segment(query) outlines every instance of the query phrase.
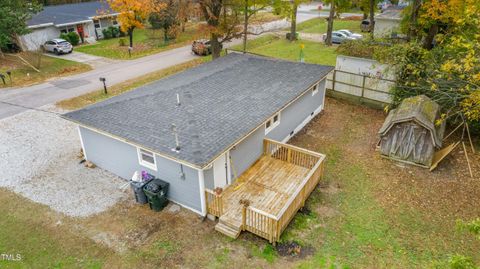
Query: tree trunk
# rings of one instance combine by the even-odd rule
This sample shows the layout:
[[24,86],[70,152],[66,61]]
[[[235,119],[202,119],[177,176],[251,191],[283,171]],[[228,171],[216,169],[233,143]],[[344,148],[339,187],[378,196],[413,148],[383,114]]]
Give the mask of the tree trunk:
[[168,27],[164,27],[163,31],[164,33],[164,43],[167,43],[168,41]]
[[0,58],[5,59],[5,56],[2,50],[1,49],[0,47]]
[[425,39],[423,44],[423,48],[430,50],[433,48],[433,42],[436,35],[438,33],[439,27],[437,23],[434,23],[429,29],[428,34]]
[[407,35],[407,39],[409,42],[412,38],[416,38],[417,36],[416,24],[417,22],[418,14],[421,4],[421,0],[414,0],[412,6],[411,5],[412,10],[411,17],[409,24],[409,27]]
[[243,38],[243,51],[244,55],[246,53],[247,45],[248,20],[249,19],[248,12],[248,0],[245,0],[244,3],[244,21]]
[[128,29],[129,41],[129,47],[133,48],[133,34],[134,28],[130,28]]
[[220,35],[213,33],[212,32],[210,42],[212,55],[212,59],[216,59],[220,57],[221,49],[221,44],[218,39]]
[[327,46],[331,46],[332,44],[332,39],[333,25],[335,13],[335,5],[334,0],[332,0],[330,5],[330,9],[327,27],[327,31],[326,38],[325,42]]
[[296,40],[296,27],[297,9],[298,7],[296,1],[295,3],[295,0],[293,2],[291,22],[290,36],[289,40],[292,41]]
[[369,24],[371,38],[373,39],[374,37],[375,20],[374,16],[375,8],[375,0],[369,0],[370,2],[369,1],[370,7],[369,5],[370,11],[370,26]]

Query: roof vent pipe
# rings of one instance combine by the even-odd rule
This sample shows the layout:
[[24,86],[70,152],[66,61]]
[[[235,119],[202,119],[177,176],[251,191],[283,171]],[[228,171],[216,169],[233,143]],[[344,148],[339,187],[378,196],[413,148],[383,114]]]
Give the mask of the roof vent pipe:
[[178,136],[177,129],[175,124],[172,124],[171,129],[174,134],[175,137],[176,147],[171,150],[174,151],[179,152],[181,148],[180,147]]
[[181,102],[180,104],[180,97],[179,93],[176,94],[177,102],[177,106],[180,106]]

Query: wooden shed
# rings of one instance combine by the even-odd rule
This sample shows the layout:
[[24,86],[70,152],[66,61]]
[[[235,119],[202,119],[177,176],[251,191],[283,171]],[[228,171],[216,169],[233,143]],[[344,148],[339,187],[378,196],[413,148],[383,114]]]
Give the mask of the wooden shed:
[[445,127],[445,123],[438,125],[435,124],[440,117],[440,106],[425,95],[421,95],[405,99],[396,109],[391,110],[379,132],[380,138],[380,151],[383,156],[396,160],[426,167],[431,167],[433,157],[436,150],[441,148]]

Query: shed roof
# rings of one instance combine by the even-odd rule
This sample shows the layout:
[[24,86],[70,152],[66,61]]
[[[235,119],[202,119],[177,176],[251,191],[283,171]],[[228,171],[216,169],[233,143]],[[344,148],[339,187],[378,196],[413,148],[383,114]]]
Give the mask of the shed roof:
[[436,147],[441,147],[445,126],[444,124],[436,125],[436,121],[439,117],[440,113],[440,106],[435,102],[426,96],[424,95],[417,96],[404,99],[400,105],[395,109],[391,110],[379,132],[380,136],[387,134],[390,129],[396,124],[403,122],[414,121],[425,128],[429,130],[432,136],[432,139]]
[[111,9],[107,1],[96,1],[92,2],[88,2],[68,4],[49,6],[44,7],[43,10],[33,16],[26,24],[31,27],[51,23],[56,26],[58,25],[62,25],[90,20],[90,18],[99,15],[99,11],[112,14],[114,13]]
[[[294,100],[329,73],[333,67],[280,60],[251,55],[232,53],[221,58],[141,87],[137,89],[76,111],[65,114],[64,117],[77,123],[103,131],[166,156],[189,163],[198,168],[202,168],[210,163],[223,152],[261,125],[290,102]],[[171,151],[175,146],[175,138],[171,128],[172,124],[176,125],[181,148],[179,152]],[[176,105],[176,93],[180,94],[181,106]]]

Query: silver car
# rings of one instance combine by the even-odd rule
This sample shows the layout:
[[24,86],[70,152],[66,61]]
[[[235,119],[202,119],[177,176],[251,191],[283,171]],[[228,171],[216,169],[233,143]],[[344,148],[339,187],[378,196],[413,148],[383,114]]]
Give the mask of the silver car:
[[[355,38],[350,37],[343,33],[338,31],[334,31],[333,33],[332,31],[332,43],[339,44],[340,44],[346,41],[351,40],[355,40]],[[326,34],[323,34],[323,40],[326,41]]]
[[46,42],[45,41],[44,47],[45,51],[50,52],[52,52],[58,55],[64,53],[71,53],[73,50],[73,46],[67,41],[63,39],[53,39]]
[[363,35],[361,34],[354,33],[349,30],[345,29],[341,29],[343,30],[338,30],[338,32],[340,32],[346,35],[351,38],[358,39],[362,39],[363,37]]

